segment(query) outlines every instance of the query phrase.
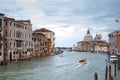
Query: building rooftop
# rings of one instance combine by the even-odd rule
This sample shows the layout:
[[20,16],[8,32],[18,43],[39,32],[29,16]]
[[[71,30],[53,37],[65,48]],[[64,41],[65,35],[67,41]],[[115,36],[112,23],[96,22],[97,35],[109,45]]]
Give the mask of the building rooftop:
[[32,22],[29,20],[16,20],[16,22]]
[[7,20],[16,20],[14,18],[6,17],[5,15],[4,19]]
[[32,35],[36,35],[45,36],[45,35],[41,33],[37,33],[33,32]]
[[43,28],[41,28],[34,31],[35,32],[52,32],[55,33],[53,31]]
[[4,16],[4,14],[2,13],[0,13],[1,16]]

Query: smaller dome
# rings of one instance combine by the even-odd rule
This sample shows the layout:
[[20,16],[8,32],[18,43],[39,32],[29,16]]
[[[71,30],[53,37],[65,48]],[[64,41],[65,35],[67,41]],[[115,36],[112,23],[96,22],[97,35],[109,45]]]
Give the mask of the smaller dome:
[[95,40],[101,40],[102,37],[101,34],[97,34],[96,33]]

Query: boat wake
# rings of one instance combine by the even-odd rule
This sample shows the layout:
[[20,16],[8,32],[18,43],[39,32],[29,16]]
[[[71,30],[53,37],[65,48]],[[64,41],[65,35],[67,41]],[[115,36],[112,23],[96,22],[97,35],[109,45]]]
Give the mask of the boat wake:
[[82,68],[82,69],[87,67],[89,64],[89,62],[85,63],[87,64],[82,64],[78,63],[74,65],[73,64],[72,70],[79,69],[77,68]]

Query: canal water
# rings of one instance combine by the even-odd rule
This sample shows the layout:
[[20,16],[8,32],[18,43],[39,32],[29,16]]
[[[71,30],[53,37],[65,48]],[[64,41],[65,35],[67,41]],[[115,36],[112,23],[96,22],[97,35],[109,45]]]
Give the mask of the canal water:
[[[11,62],[7,65],[3,66],[0,66],[0,80],[94,80],[94,73],[97,72],[98,74],[98,79],[101,80],[105,80],[104,73],[105,75],[105,68],[106,64],[105,60],[107,59],[107,55],[101,54],[92,53],[84,52],[78,52],[70,51],[72,52],[64,51],[63,56],[62,58],[61,55],[49,56],[46,57],[41,60],[38,58],[39,59],[34,59],[27,61],[20,61],[16,63],[17,62]],[[80,65],[79,60],[83,58],[86,58],[87,60],[87,64],[81,64]],[[117,70],[117,76],[113,78],[115,79],[113,80],[120,80],[120,71]],[[114,77],[114,68],[112,63],[112,74]]]

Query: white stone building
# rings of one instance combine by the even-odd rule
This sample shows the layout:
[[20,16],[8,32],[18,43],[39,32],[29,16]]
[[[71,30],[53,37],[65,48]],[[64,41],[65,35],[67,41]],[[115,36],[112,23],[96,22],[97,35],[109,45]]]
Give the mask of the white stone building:
[[4,16],[4,49],[5,59],[7,60],[11,60],[9,61],[14,60],[18,60],[25,59],[29,58],[29,56],[32,52],[33,47],[32,38],[32,25],[30,20],[15,20],[15,19]]
[[109,35],[109,47],[110,51],[116,50],[117,48],[117,52],[120,53],[120,30],[116,30],[114,31],[110,33],[109,33],[108,37]]
[[107,49],[108,45],[106,41],[102,40],[101,41],[102,35],[100,34],[96,34],[95,38],[93,40],[93,36],[91,35],[89,30],[88,30],[86,35],[84,36],[84,40],[79,42],[77,42],[77,44],[75,48],[77,48],[74,50],[80,51],[84,51],[91,52],[89,51],[96,52],[107,52]]
[[36,33],[41,33],[45,35],[49,40],[50,38],[52,45],[51,43],[51,48],[50,51],[51,49],[50,53],[51,52],[55,45],[54,41],[55,43],[55,33],[53,31],[43,28],[41,28],[34,31]]
[[3,50],[4,45],[3,47],[4,39],[3,41],[4,37],[3,39],[4,27],[4,25],[3,27],[4,23],[4,14],[0,13],[0,62],[3,61],[4,53],[4,48]]

